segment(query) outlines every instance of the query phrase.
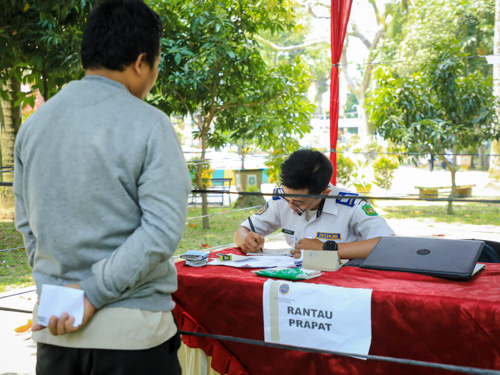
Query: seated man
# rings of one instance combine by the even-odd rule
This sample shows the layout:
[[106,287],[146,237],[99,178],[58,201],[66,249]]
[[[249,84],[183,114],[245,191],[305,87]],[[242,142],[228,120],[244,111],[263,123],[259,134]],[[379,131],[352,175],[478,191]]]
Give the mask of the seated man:
[[[300,257],[300,249],[313,250],[337,250],[341,259],[365,258],[378,242],[380,237],[394,235],[394,233],[383,218],[377,214],[365,197],[329,184],[334,169],[328,158],[320,152],[307,149],[302,149],[291,154],[281,167],[282,187],[274,192],[278,194],[285,194],[286,197],[275,195],[249,220],[244,221],[234,234],[234,243],[245,252],[258,252],[264,245],[264,237],[281,228],[288,244],[292,247],[295,257]],[[331,198],[288,196],[289,195],[305,194],[331,196],[341,196],[337,198]]]

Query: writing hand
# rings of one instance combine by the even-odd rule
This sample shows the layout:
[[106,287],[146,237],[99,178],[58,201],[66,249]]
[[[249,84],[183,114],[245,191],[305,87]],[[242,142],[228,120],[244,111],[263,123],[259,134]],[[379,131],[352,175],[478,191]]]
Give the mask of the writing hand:
[[248,232],[248,233],[245,238],[244,242],[241,248],[244,253],[253,252],[260,252],[263,246],[265,241],[264,237],[254,232]]

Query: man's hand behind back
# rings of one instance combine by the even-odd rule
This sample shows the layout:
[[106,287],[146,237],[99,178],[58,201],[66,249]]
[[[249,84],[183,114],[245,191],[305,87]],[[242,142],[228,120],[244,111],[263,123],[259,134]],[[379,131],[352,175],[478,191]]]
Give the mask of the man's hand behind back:
[[[84,300],[84,313],[83,317],[82,324],[76,327],[73,326],[74,321],[74,317],[64,313],[58,319],[55,315],[51,316],[48,327],[50,331],[53,335],[62,335],[75,332],[81,329],[90,319],[93,315],[96,309],[85,295]],[[32,331],[38,331],[47,328],[47,327],[37,324],[32,327]],[[72,284],[65,286],[70,288],[81,289],[80,285],[78,284]]]

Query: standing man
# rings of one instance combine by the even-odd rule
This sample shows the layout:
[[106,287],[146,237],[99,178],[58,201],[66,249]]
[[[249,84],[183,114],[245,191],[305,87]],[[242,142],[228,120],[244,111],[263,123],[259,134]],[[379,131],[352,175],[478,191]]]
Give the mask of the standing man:
[[[264,244],[264,237],[281,228],[289,245],[293,248],[294,257],[300,257],[300,250],[317,250],[338,251],[339,257],[344,259],[365,258],[378,242],[381,236],[391,236],[395,234],[384,219],[379,216],[364,196],[328,184],[334,171],[330,160],[320,152],[309,149],[302,149],[291,154],[281,166],[281,175],[282,185],[275,196],[270,200],[249,220],[244,221],[234,234],[234,243],[245,252],[258,252]],[[297,195],[317,195],[311,198]],[[327,195],[337,197],[328,199]]]
[[163,30],[160,17],[141,0],[106,0],[100,2],[90,14],[83,36],[81,55],[86,75],[82,80],[69,83],[26,121],[20,129],[15,146],[15,172],[16,226],[23,236],[38,293],[43,293],[43,285],[49,284],[81,289],[85,292],[83,325],[73,327],[74,318],[65,314],[51,317],[48,328],[37,324],[37,308],[34,312],[33,337],[37,343],[37,375],[97,374],[181,374],[177,355],[180,339],[172,313],[174,306],[171,295],[177,288],[176,271],[172,257],[182,237],[187,213],[187,199],[191,184],[179,142],[167,116],[143,101],[156,81],[160,59],[160,38]]

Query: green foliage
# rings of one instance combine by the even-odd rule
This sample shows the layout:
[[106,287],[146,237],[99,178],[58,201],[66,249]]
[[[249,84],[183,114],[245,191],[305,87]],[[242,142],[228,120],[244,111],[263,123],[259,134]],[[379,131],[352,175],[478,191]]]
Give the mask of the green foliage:
[[260,193],[260,189],[256,186],[250,185],[248,185],[245,190],[247,192],[256,193]]
[[264,205],[266,202],[260,190],[257,186],[248,185],[245,190],[245,192],[252,193],[260,193],[253,195],[239,195],[239,196],[234,205],[234,208],[240,208],[260,206]]
[[349,92],[349,93],[346,100],[345,108],[346,118],[355,118],[359,115],[357,115],[357,111],[355,107],[355,105],[359,105],[359,102],[356,96],[351,92]]
[[399,164],[398,159],[391,155],[383,155],[378,156],[373,165],[375,180],[375,184],[380,187],[386,190],[390,189],[392,185],[394,170],[398,168]]
[[[45,99],[49,98],[65,83],[73,79],[80,78],[83,74],[80,64],[79,52],[84,24],[91,7],[95,0],[68,0],[58,1],[35,0],[27,2],[17,1],[3,2],[0,23],[2,32],[0,36],[0,80],[5,80],[12,77],[21,82],[31,84],[33,90],[39,89]],[[19,101],[27,102],[27,93],[20,96]]]
[[278,149],[290,152],[298,146],[296,139],[310,130],[309,120],[314,109],[312,104],[307,101],[305,94],[310,83],[307,67],[299,56],[290,61],[280,63],[275,66],[268,65],[261,55],[262,51],[256,35],[266,32],[272,34],[291,29],[294,21],[294,14],[291,8],[291,2],[283,1],[262,2],[257,4],[252,0],[243,0],[236,3],[229,0],[212,0],[200,2],[180,0],[175,0],[168,2],[156,1],[154,6],[164,19],[165,36],[162,42],[163,57],[158,82],[149,100],[168,113],[190,114],[198,127],[193,134],[201,140],[201,159],[205,159],[205,150],[209,147],[220,147],[227,143],[245,140],[271,152]]
[[[280,148],[275,148],[270,154],[269,159],[264,163],[268,169],[267,171],[269,182],[279,185],[281,184],[281,179],[280,175],[281,171],[281,164],[285,161],[288,156],[285,150]],[[299,148],[297,141],[297,149]]]
[[[450,152],[457,154],[472,148],[478,149],[484,142],[500,138],[500,127],[496,113],[498,102],[494,95],[491,76],[486,77],[478,70],[471,72],[466,69],[466,56],[460,52],[460,45],[454,38],[435,44],[433,54],[438,57],[423,62],[414,72],[406,74],[399,73],[393,68],[380,67],[376,72],[377,87],[372,91],[367,101],[368,114],[371,122],[378,133],[395,144],[406,148],[411,155],[410,159],[416,163],[419,155],[432,154],[446,164],[450,172],[452,189],[455,185],[456,163],[450,164],[444,156]],[[448,211],[452,214],[452,204],[450,200]]]
[[[388,59],[401,62],[395,69],[400,72],[411,72],[419,68],[421,62],[438,57],[440,52],[435,49],[436,40],[448,40],[456,38],[461,52],[465,53],[471,56],[493,54],[493,43],[495,0],[417,0],[407,3],[407,7],[397,11],[402,17],[393,19],[398,25],[394,32],[388,32],[382,46],[377,51],[379,60],[383,61]],[[483,58],[471,58],[465,61],[466,69],[471,71],[480,70],[484,74],[491,74],[491,68]]]
[[[348,155],[342,152],[338,152],[337,155],[337,181],[345,186],[348,186],[351,179],[351,173],[356,170],[356,165]],[[344,151],[342,150],[344,149],[339,147],[339,151]]]
[[[191,176],[193,189],[200,190],[204,190],[209,185],[211,177],[214,171],[214,170],[210,168],[210,163],[206,160],[201,160],[196,158],[192,158],[187,164],[190,175]],[[197,176],[201,177],[198,181]]]
[[424,62],[419,71],[407,76],[400,76],[391,68],[378,69],[375,76],[379,84],[368,99],[368,112],[372,123],[379,134],[398,145],[405,145],[410,153],[444,155],[449,150],[461,151],[471,147],[477,147],[485,141],[500,138],[500,129],[495,112],[496,100],[493,94],[491,77],[485,77],[478,71],[467,74],[464,69],[463,56],[453,45],[442,45],[437,47],[441,52],[439,58]]
[[351,174],[351,182],[358,192],[365,193],[369,193],[371,190],[373,179],[371,166],[367,160],[363,161],[364,160],[356,160],[355,167]]

